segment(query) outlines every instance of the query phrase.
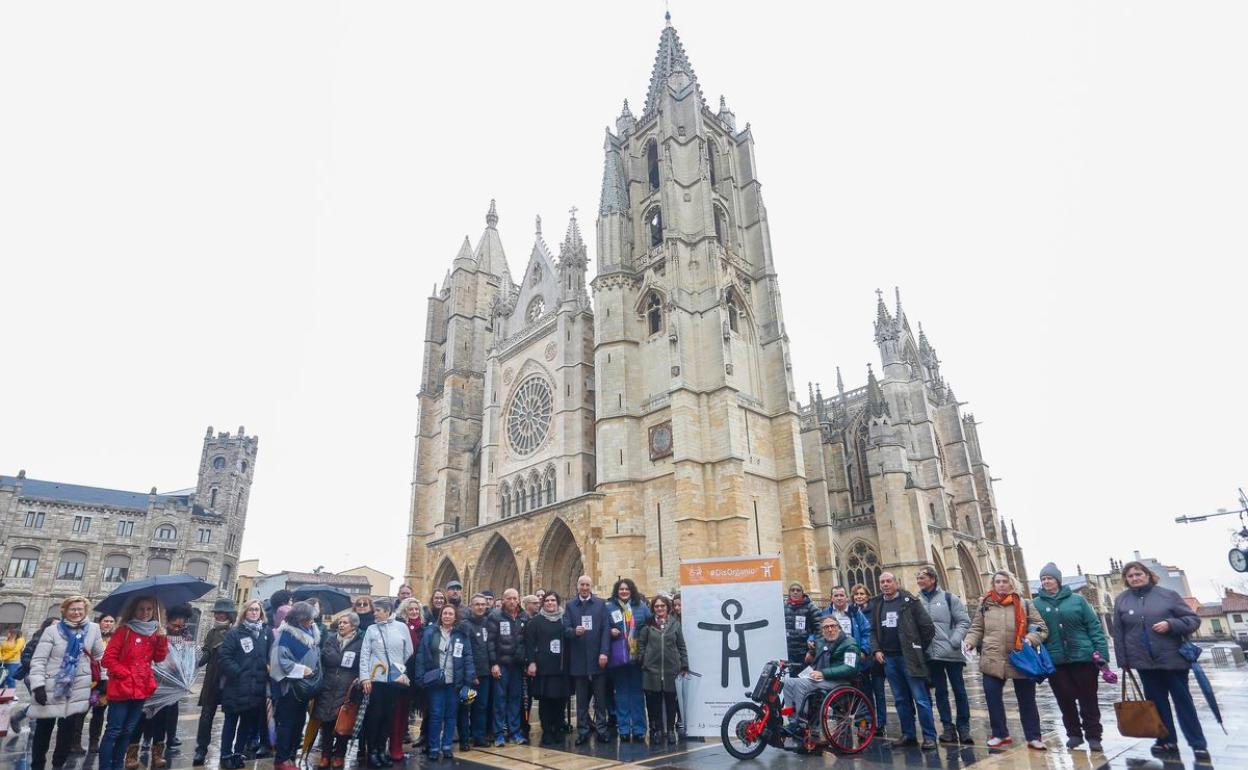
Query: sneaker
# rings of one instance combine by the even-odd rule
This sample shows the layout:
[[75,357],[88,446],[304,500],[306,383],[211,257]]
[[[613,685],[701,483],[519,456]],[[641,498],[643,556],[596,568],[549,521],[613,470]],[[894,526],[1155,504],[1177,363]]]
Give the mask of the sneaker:
[[1102,752],[1102,742],[1098,739],[1088,739],[1088,746],[1090,751],[1099,753]]
[[994,736],[989,738],[986,744],[988,748],[993,749],[1013,744],[1012,738],[1008,736],[1004,737],[998,737]]
[[1071,736],[1073,737],[1068,738],[1065,744],[1068,749],[1072,749],[1076,748],[1084,743],[1084,739],[1081,737]]
[[1039,751],[1046,751],[1047,749],[1043,741],[1039,739],[1034,739],[1027,742],[1028,748]]
[[1206,749],[1195,749],[1193,752],[1196,763],[1207,764],[1211,764],[1212,762],[1210,752]]

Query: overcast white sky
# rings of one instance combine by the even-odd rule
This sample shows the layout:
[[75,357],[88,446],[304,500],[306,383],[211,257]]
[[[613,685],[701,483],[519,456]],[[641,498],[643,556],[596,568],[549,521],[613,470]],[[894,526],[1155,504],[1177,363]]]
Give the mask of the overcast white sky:
[[[264,571],[369,565],[401,575],[426,301],[467,233],[476,241],[492,196],[513,272],[523,268],[537,212],[552,243],[563,233],[568,206],[597,211],[604,131],[626,98],[641,106],[662,23],[663,3],[14,3],[0,4],[0,409],[0,473],[128,489],[193,485],[204,428],[246,429],[262,438],[243,556],[260,558]],[[1232,506],[1245,477],[1245,215],[1248,199],[1245,3],[672,3],[673,19],[709,100],[725,94],[741,125],[753,124],[800,394],[813,379],[830,389],[839,363],[854,388],[878,355],[871,338],[875,288],[900,284],[910,320],[922,320],[960,399],[977,415],[1003,513],[1016,521],[1032,576],[1048,560],[1096,571],[1136,550],[1185,567],[1202,599],[1236,578],[1225,562],[1232,519],[1175,526],[1173,516]]]

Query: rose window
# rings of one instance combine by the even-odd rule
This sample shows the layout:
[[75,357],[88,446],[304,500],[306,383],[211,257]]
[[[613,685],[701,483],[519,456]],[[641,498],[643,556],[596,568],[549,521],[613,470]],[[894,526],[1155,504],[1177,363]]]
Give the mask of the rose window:
[[541,296],[536,296],[529,304],[526,313],[527,320],[531,323],[541,317],[545,309],[544,300]]
[[553,408],[552,390],[542,377],[535,375],[526,379],[516,388],[507,411],[506,420],[506,428],[510,447],[517,455],[524,456],[532,453],[542,444],[548,434]]

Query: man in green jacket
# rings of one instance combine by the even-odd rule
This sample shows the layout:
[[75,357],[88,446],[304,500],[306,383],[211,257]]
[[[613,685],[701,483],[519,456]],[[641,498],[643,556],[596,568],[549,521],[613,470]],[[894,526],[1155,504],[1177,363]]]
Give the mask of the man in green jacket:
[[1108,661],[1107,641],[1099,619],[1086,600],[1062,583],[1062,574],[1055,564],[1051,562],[1043,567],[1040,574],[1041,590],[1034,598],[1036,608],[1048,627],[1048,636],[1045,643],[1056,670],[1049,680],[1060,709],[1068,739],[1066,744],[1070,749],[1081,745],[1086,737],[1092,751],[1101,751],[1102,728],[1097,697],[1098,669],[1093,655],[1099,653],[1101,660]]
[[839,623],[834,616],[826,616],[821,619],[820,628],[821,637],[815,644],[815,649],[805,657],[808,668],[804,675],[790,676],[784,680],[782,690],[783,705],[795,708],[794,719],[790,721],[790,728],[801,728],[807,715],[803,706],[813,693],[827,693],[836,687],[853,681],[857,675],[862,653],[851,637],[843,632]]

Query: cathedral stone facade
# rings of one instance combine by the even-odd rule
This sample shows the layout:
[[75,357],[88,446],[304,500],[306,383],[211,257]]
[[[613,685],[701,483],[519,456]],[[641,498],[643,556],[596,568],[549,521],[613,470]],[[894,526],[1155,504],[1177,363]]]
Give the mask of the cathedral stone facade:
[[[893,463],[870,472],[871,496],[865,506],[847,482],[834,441],[862,420],[838,426],[839,409],[856,419],[863,408],[859,394],[799,409],[751,127],[740,128],[722,96],[716,110],[708,105],[674,27],[662,31],[643,110],[636,116],[627,104],[605,136],[603,179],[597,221],[596,275],[588,276],[588,252],[574,208],[556,256],[546,244],[539,219],[524,271],[513,277],[504,252],[493,200],[476,246],[466,237],[440,288],[429,298],[412,490],[406,578],[421,596],[457,577],[468,590],[547,587],[567,593],[582,572],[604,587],[625,574],[649,591],[676,586],[679,560],[717,555],[780,553],[785,580],[800,580],[813,592],[842,578],[841,543],[866,544],[874,565],[924,563],[936,538],[925,521],[887,520],[870,507],[893,491],[905,497],[920,458],[886,404],[937,391],[887,359],[872,436],[868,461]],[[926,477],[932,490],[948,484],[954,503],[939,495],[940,510],[993,516],[988,478],[956,410],[930,410],[957,423],[957,433],[930,417],[922,425],[943,440],[961,442],[967,455],[953,477]],[[1000,553],[985,552],[986,526],[968,543],[981,574]],[[905,354],[899,331],[885,347]]]
[[124,582],[150,576],[189,573],[219,587],[193,604],[195,630],[218,596],[232,597],[259,440],[244,433],[214,432],[210,426],[203,440],[196,487],[165,493],[127,491],[28,478],[24,470],[13,476],[0,476],[0,529],[7,565],[0,588],[0,628],[21,627],[28,637],[46,617],[60,617],[60,601],[71,595],[85,595],[93,605]]

